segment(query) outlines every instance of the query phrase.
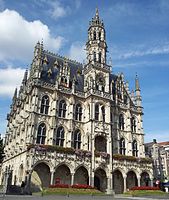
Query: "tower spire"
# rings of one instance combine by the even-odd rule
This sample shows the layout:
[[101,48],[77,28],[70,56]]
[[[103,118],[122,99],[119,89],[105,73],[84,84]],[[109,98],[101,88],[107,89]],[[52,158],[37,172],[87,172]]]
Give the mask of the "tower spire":
[[137,74],[136,73],[135,82],[135,87],[136,97],[135,95],[136,105],[139,107],[141,107],[142,101],[141,97],[141,93],[140,90],[141,92],[140,88],[139,79]]
[[99,19],[99,14],[98,7],[96,7],[96,11],[95,16],[96,19]]

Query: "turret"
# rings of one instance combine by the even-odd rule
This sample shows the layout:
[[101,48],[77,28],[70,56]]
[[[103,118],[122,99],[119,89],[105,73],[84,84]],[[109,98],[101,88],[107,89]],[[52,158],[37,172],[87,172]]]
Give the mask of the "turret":
[[35,46],[34,51],[34,56],[33,61],[31,66],[30,75],[31,78],[39,78],[40,74],[40,72],[42,64],[43,48],[43,42],[42,40],[41,45],[39,42],[39,40]]
[[135,97],[136,105],[139,107],[143,106],[141,105],[142,103],[141,95],[139,81],[138,77],[136,74],[135,83],[135,90],[136,96]]

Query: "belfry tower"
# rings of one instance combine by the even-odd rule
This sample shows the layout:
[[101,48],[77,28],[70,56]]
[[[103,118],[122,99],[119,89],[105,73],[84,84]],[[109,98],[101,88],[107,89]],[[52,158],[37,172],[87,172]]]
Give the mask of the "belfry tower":
[[87,62],[85,66],[84,67],[84,76],[85,86],[84,90],[87,91],[91,89],[93,89],[99,92],[109,92],[109,83],[110,71],[111,67],[110,66],[106,64],[106,56],[107,50],[106,37],[104,25],[103,21],[100,19],[98,9],[96,9],[96,12],[94,18],[90,21],[88,31],[88,39],[86,43]]
[[86,44],[87,58],[88,63],[92,62],[93,65],[96,62],[101,64],[105,64],[106,62],[106,56],[107,48],[105,32],[104,25],[102,20],[100,20],[99,15],[98,9],[96,9],[96,12],[94,17],[90,23],[90,25],[88,31],[88,40]]

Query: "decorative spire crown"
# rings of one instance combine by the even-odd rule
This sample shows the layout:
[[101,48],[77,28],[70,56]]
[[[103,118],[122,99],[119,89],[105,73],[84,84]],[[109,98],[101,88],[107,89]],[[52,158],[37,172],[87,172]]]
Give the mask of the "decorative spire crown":
[[98,8],[96,8],[96,12],[94,18],[92,18],[92,21],[90,23],[91,26],[99,26],[97,25],[104,27],[103,19],[102,21],[101,19],[100,21],[99,14]]

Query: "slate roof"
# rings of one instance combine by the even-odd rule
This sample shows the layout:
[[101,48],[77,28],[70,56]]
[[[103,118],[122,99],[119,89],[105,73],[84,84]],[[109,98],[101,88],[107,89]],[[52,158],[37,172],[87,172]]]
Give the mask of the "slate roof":
[[[58,64],[58,66],[63,66],[65,61],[66,60],[70,69],[70,78],[71,82],[74,78],[76,81],[76,89],[79,91],[83,91],[84,85],[84,77],[82,74],[78,74],[77,72],[80,68],[81,71],[83,66],[82,63],[77,62],[66,58],[58,55],[56,54],[51,53],[47,51],[44,51],[43,58],[44,59],[46,55],[47,59],[47,64],[43,64],[42,67],[41,80],[48,83],[55,84],[57,77],[58,79],[59,73],[59,69],[55,67],[54,66],[55,61],[57,60]],[[51,74],[49,77],[48,72],[50,70],[51,70]]]
[[[66,58],[56,54],[54,54],[48,51],[44,51],[43,56],[43,60],[46,56],[47,58],[47,64],[44,64],[42,65],[41,80],[44,80],[43,81],[54,85],[59,75],[59,68],[55,67],[54,66],[55,61],[57,60],[58,64],[58,66],[63,66],[65,62],[65,60],[67,61],[68,65],[70,68],[70,81],[74,81],[72,80],[75,79],[75,87],[77,91],[79,91],[83,92],[84,90],[84,75],[76,72],[79,70],[82,72],[83,64],[79,62]],[[117,77],[116,75],[112,74],[110,74],[110,84],[112,80],[116,81]],[[49,77],[48,71],[52,72],[51,73]]]

